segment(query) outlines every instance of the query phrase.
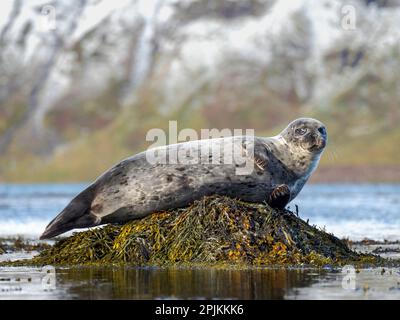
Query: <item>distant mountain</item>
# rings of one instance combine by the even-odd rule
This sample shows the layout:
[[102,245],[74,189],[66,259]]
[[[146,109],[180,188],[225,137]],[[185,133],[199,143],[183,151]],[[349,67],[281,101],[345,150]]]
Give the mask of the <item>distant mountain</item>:
[[[147,130],[154,127],[167,128],[169,119],[178,120],[180,128],[255,128],[258,134],[269,134],[278,130],[294,117],[308,115],[319,117],[329,124],[334,149],[343,149],[342,158],[328,157],[325,161],[326,166],[371,165],[387,166],[400,163],[400,159],[392,145],[398,137],[400,71],[400,1],[291,0],[78,0],[68,1],[14,0],[1,3],[0,30],[0,180],[79,180],[92,178],[117,160],[147,146],[145,139]],[[377,136],[385,146],[376,158],[367,157],[376,146],[367,142]],[[361,152],[353,146],[363,146]]]

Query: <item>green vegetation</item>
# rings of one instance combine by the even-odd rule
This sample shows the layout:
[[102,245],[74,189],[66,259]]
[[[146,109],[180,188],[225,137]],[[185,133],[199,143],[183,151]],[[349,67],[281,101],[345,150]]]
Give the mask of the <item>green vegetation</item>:
[[[29,46],[13,46],[35,35],[30,28],[23,28],[2,40],[0,54],[0,182],[58,182],[92,180],[117,161],[147,148],[146,134],[150,128],[167,129],[169,119],[178,121],[179,129],[224,128],[256,129],[256,135],[267,136],[276,134],[295,118],[306,116],[316,117],[328,125],[329,144],[320,166],[330,172],[317,170],[318,181],[400,182],[400,154],[397,147],[400,136],[400,102],[399,51],[397,41],[386,41],[396,29],[397,11],[383,6],[372,11],[369,5],[357,7],[361,23],[355,32],[348,32],[335,23],[325,25],[338,36],[330,45],[320,42],[314,31],[314,20],[309,17],[309,4],[288,13],[284,28],[278,27],[272,36],[259,37],[273,2],[257,0],[197,0],[171,7],[171,15],[165,20],[154,17],[157,27],[151,38],[143,37],[146,28],[130,19],[124,22],[132,32],[113,27],[114,19],[106,19],[60,50],[55,57],[25,51]],[[241,30],[247,30],[240,45],[225,41]],[[198,51],[198,45],[213,49],[195,59],[188,53]],[[322,6],[318,9],[335,16],[339,14],[334,7]],[[137,54],[143,42],[152,48],[145,55]],[[21,59],[32,53],[32,60],[38,63],[27,64]],[[385,18],[376,23],[380,9],[385,10]],[[117,32],[112,37],[104,33],[105,28]],[[186,27],[192,24],[202,26],[202,31]],[[143,72],[138,83],[133,83],[139,71]],[[63,83],[61,87],[56,78],[62,74]],[[60,68],[67,56],[67,69]],[[64,69],[60,74],[49,71]],[[53,50],[45,45],[43,50]]]
[[13,265],[89,265],[98,264],[103,265],[118,264],[141,265],[168,265],[267,266],[298,266],[305,265],[316,266],[353,264],[357,265],[376,264],[384,260],[377,256],[357,253],[351,250],[345,242],[309,224],[290,211],[277,211],[264,204],[247,203],[224,197],[204,197],[187,208],[155,213],[141,220],[133,221],[121,226],[108,225],[104,227],[78,233],[68,238],[60,240],[51,248],[43,251],[31,260],[14,262]]
[[[168,118],[154,116],[147,119],[137,119],[132,110],[126,110],[111,124],[60,149],[50,157],[45,159],[26,150],[11,148],[9,153],[0,158],[0,181],[15,182],[70,182],[86,180],[93,180],[115,163],[135,153],[146,149],[152,142],[145,142],[146,132],[151,128],[161,128],[168,132]],[[321,160],[320,168],[327,168],[335,181],[346,180],[348,172],[342,172],[340,168],[349,167],[353,173],[359,172],[352,179],[357,181],[395,182],[400,180],[399,170],[400,154],[395,147],[400,138],[400,129],[392,129],[373,131],[363,134],[358,134],[351,131],[346,132],[341,123],[336,121],[336,117],[309,113],[304,115],[316,117],[327,123],[329,131],[329,141],[328,146]],[[193,112],[191,120],[187,119],[180,121],[178,114],[183,117],[184,113],[177,112],[175,117],[169,119],[178,119],[179,129],[186,127],[201,128],[213,127],[201,113]],[[288,117],[281,124],[268,131],[257,130],[256,134],[262,136],[274,135],[278,132],[293,118]],[[317,169],[318,181],[331,181],[325,178],[325,172]],[[364,170],[361,172],[357,171],[357,167]],[[386,173],[387,168],[391,168],[390,172]],[[349,130],[355,126],[349,125]]]
[[[359,107],[362,100],[357,84],[348,88],[345,94],[335,94],[326,101],[326,106],[308,105],[295,97],[289,101],[268,86],[267,80],[271,73],[269,69],[254,75],[251,62],[239,63],[228,59],[227,64],[243,66],[244,70],[240,70],[241,77],[235,78],[235,70],[224,68],[216,82],[206,82],[182,99],[166,100],[161,93],[160,83],[155,78],[144,85],[133,104],[123,108],[117,97],[122,85],[119,81],[111,81],[108,87],[97,96],[84,99],[78,97],[64,101],[46,115],[44,131],[32,141],[29,127],[22,126],[0,158],[0,182],[64,182],[93,180],[115,163],[135,153],[145,150],[152,142],[146,141],[148,129],[159,128],[168,133],[168,122],[175,119],[178,123],[178,130],[191,127],[199,132],[201,128],[254,128],[258,136],[270,136],[276,134],[295,118],[305,116],[316,117],[328,126],[329,142],[313,181],[349,181],[400,182],[400,155],[396,147],[400,138],[400,130],[397,125],[399,118],[396,101],[389,101],[383,114],[377,101],[365,108]],[[18,120],[25,110],[20,107],[11,113],[0,106],[0,113],[6,121],[0,121],[1,135],[8,126],[18,126]],[[378,91],[367,92],[371,97],[378,96]],[[245,83],[239,80],[243,77],[248,79]]]

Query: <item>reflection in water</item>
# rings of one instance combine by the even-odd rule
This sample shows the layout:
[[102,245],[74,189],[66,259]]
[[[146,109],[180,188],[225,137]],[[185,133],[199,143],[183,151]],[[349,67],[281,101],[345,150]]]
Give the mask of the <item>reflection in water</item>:
[[312,285],[312,278],[308,276],[305,270],[262,269],[252,270],[191,269],[151,268],[76,268],[72,269],[57,269],[57,281],[59,285],[68,287],[68,293],[66,298],[91,299],[138,299],[171,298],[186,299],[191,298],[248,299],[283,299],[285,295],[291,288],[308,286]]
[[[354,287],[343,286],[344,275],[340,270],[318,269],[264,269],[242,270],[226,270],[211,268],[194,269],[184,268],[116,268],[92,267],[64,269],[57,269],[55,290],[47,290],[42,286],[40,281],[21,281],[27,278],[37,279],[38,272],[35,268],[6,268],[0,268],[0,299],[400,299],[400,269],[395,268],[387,269],[378,268],[364,269],[354,275]],[[17,274],[19,279],[12,277]],[[24,279],[20,277],[22,271]]]
[[339,273],[334,273],[316,274],[314,283],[308,287],[296,288],[289,291],[284,299],[374,299],[387,299],[396,300],[400,299],[400,270],[397,268],[373,268],[369,269],[363,269],[353,275],[354,287],[343,285],[343,274]]

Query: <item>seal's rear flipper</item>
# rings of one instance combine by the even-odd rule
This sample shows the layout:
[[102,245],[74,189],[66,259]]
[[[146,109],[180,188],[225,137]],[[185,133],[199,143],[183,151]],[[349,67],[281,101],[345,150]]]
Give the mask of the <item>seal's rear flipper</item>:
[[271,193],[267,202],[272,208],[283,209],[284,209],[290,200],[290,191],[289,187],[285,184],[283,184],[274,188],[274,189]]
[[50,222],[43,233],[40,237],[40,239],[49,239],[75,228],[83,228],[90,227],[94,226],[98,224],[96,217],[90,213],[91,204],[93,197],[93,192],[90,187],[82,192],[69,203],[66,208]]
[[68,220],[68,211],[64,211],[60,215],[56,217],[56,219],[49,224],[46,228],[42,235],[40,236],[40,240],[49,239],[66,232],[73,229],[78,228],[82,228],[91,227],[96,225],[96,220],[94,216],[90,214],[85,213],[77,219],[72,220]]

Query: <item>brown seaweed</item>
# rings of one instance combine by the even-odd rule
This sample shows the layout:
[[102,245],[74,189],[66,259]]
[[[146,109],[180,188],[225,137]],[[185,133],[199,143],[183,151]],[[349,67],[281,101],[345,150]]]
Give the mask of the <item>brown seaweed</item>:
[[347,242],[309,224],[290,211],[272,209],[266,204],[247,203],[226,197],[211,196],[195,201],[190,207],[155,213],[140,220],[132,221],[124,225],[108,225],[73,234],[72,236],[58,241],[54,246],[43,251],[31,260],[13,262],[14,265],[83,265],[100,264],[104,265],[117,264],[142,265],[216,265],[273,266],[277,265],[290,266],[312,265],[311,266],[376,263],[381,260],[378,256],[358,253],[350,249]]

